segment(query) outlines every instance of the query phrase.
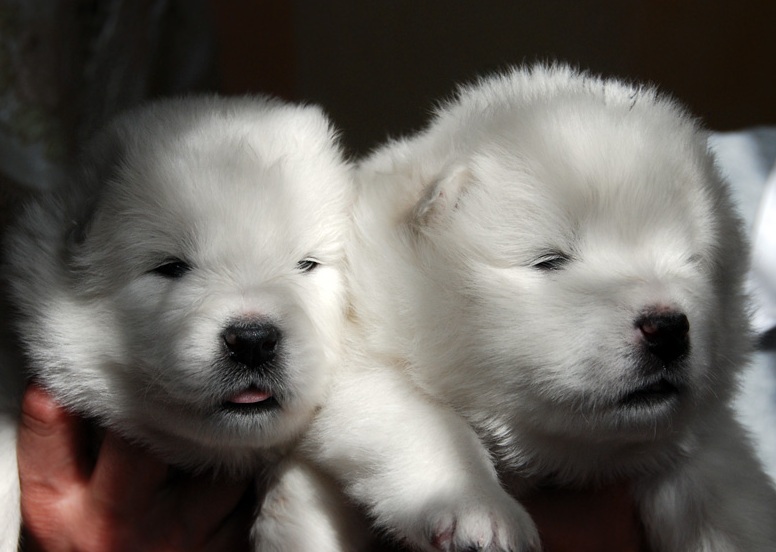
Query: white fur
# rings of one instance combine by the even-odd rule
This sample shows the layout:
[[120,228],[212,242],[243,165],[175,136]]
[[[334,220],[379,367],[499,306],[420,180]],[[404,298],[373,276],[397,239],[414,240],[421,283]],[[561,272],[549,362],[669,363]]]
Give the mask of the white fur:
[[313,551],[331,552],[368,550],[372,539],[368,527],[361,519],[362,515],[356,506],[343,499],[341,489],[329,478],[308,463],[300,462],[295,456],[278,466],[275,476],[278,482],[269,491],[265,499],[264,510],[252,529],[252,537],[262,552]]
[[[516,497],[531,484],[588,485],[623,477],[632,483],[653,548],[664,552],[763,551],[776,549],[776,495],[728,407],[751,346],[742,283],[748,261],[741,227],[706,144],[706,135],[677,104],[651,89],[593,77],[561,66],[517,70],[468,86],[440,109],[427,131],[387,145],[362,163],[355,219],[359,243],[348,253],[353,272],[355,308],[368,348],[405,370],[431,401],[449,405],[475,428]],[[652,309],[684,313],[689,321],[690,352],[662,368],[647,350],[637,319]],[[624,396],[661,379],[683,391],[651,402],[622,404]],[[404,446],[403,437],[387,435],[393,446]],[[432,469],[418,462],[418,479]]]
[[[326,397],[329,382],[340,361],[345,309],[344,246],[352,197],[350,168],[343,162],[332,128],[318,108],[287,105],[267,98],[207,98],[163,101],[120,117],[92,142],[82,169],[67,189],[29,207],[7,242],[9,285],[18,314],[17,331],[27,353],[32,374],[66,406],[152,448],[166,460],[193,470],[208,467],[274,479],[277,462],[287,455]],[[249,369],[230,359],[225,343],[224,330],[233,322],[273,324],[280,332],[277,358],[268,366]],[[2,425],[2,482],[15,482],[0,506],[1,551],[17,549],[19,512],[15,457],[15,415]],[[251,385],[271,392],[281,407],[244,415],[223,410],[222,403]],[[278,490],[299,488],[305,476],[316,486],[319,478],[309,466],[296,466],[292,456],[281,471],[301,474],[271,490],[263,514],[268,516],[299,497]],[[320,550],[345,549],[313,507],[297,507],[299,526],[305,526],[305,538],[320,538]],[[171,259],[184,260],[191,269],[180,277],[167,277],[153,270]],[[263,536],[257,548],[271,550],[275,539],[282,541],[288,528]],[[320,265],[306,273],[297,263],[314,259]]]
[[415,549],[457,551],[476,549],[499,551],[527,550],[536,543],[536,531],[525,510],[501,488],[489,456],[472,429],[451,409],[431,399],[398,370],[402,360],[382,357],[379,352],[363,348],[363,335],[351,344],[346,377],[339,378],[332,387],[331,399],[316,418],[307,434],[303,448],[341,483],[349,496],[368,510],[378,528]]

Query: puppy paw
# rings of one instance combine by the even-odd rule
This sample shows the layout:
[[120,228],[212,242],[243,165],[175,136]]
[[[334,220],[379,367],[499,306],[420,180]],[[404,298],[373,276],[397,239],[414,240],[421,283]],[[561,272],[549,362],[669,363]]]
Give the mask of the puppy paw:
[[466,499],[446,507],[438,507],[430,520],[426,541],[428,550],[447,552],[481,551],[494,552],[537,552],[541,550],[538,532],[535,525],[526,510],[517,502],[505,495],[499,499],[489,501]]

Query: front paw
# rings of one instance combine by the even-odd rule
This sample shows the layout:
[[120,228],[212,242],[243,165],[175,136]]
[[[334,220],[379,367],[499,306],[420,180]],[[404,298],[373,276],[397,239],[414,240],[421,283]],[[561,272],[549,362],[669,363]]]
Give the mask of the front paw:
[[535,525],[526,510],[518,503],[502,491],[499,496],[484,497],[479,493],[458,496],[455,500],[436,503],[429,511],[429,515],[419,543],[423,550],[449,552],[480,551],[497,552],[535,552],[541,550],[538,532]]

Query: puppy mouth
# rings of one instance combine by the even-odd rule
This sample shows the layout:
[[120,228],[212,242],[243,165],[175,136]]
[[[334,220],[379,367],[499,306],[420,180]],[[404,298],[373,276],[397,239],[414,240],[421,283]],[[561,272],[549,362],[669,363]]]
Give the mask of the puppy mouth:
[[276,397],[270,391],[252,386],[237,392],[231,396],[221,404],[222,410],[232,413],[247,415],[262,413],[278,409],[280,405]]
[[681,392],[681,388],[677,385],[662,377],[661,379],[633,390],[624,395],[619,402],[620,406],[628,408],[657,406],[675,399]]

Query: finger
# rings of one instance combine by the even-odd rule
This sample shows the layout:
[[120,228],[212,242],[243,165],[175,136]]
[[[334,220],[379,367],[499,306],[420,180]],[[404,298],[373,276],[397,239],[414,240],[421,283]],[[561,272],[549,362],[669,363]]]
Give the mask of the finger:
[[82,422],[57,404],[45,390],[38,385],[32,384],[26,390],[23,398],[17,450],[20,480],[27,493],[30,486],[41,486],[62,491],[74,484],[83,484],[86,479],[88,457],[83,453],[85,434]]
[[140,446],[134,445],[109,430],[102,443],[94,470],[89,483],[91,498],[100,511],[121,516],[125,516],[132,513],[145,513],[149,504],[153,504],[166,481],[168,470],[168,465],[156,458]]
[[211,474],[202,474],[180,482],[176,491],[179,508],[186,525],[197,531],[204,536],[212,533],[217,530],[224,521],[236,512],[249,511],[254,514],[256,510],[255,485],[253,481],[238,481],[222,477],[216,478]]
[[523,502],[539,528],[542,538],[543,549],[547,552],[575,551],[580,552],[606,550],[636,551],[641,549],[642,530],[629,487],[623,483],[592,490],[544,489],[523,498]]
[[254,490],[250,487],[243,495],[234,509],[211,530],[210,534],[206,536],[203,546],[203,550],[229,550],[235,552],[245,552],[256,549],[251,545],[250,534],[251,528],[256,518],[257,512],[256,498]]

